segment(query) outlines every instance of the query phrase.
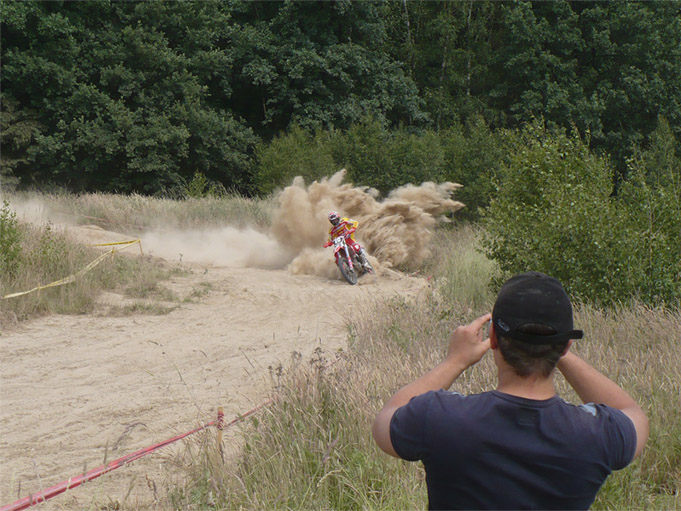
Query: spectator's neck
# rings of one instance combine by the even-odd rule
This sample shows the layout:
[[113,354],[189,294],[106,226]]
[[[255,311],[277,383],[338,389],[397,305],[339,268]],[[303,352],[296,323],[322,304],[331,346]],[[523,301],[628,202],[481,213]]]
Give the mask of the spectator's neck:
[[556,395],[553,378],[553,372],[549,378],[545,378],[540,375],[536,375],[528,377],[519,377],[506,363],[498,364],[498,383],[497,390],[504,393],[528,399],[539,400],[549,399]]

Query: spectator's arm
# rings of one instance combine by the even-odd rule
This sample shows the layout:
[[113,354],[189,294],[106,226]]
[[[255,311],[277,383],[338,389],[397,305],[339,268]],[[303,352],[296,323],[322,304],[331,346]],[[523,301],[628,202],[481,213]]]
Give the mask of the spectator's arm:
[[397,409],[406,404],[414,397],[432,390],[448,389],[464,370],[478,362],[490,347],[489,338],[483,340],[483,327],[491,317],[490,313],[480,317],[467,326],[460,326],[455,330],[450,339],[448,354],[445,360],[423,376],[399,390],[384,406],[378,414],[373,424],[372,433],[375,440],[381,449],[392,456],[399,457],[395,451],[390,438],[390,424],[393,416]]
[[630,395],[615,383],[572,352],[568,351],[560,360],[557,366],[568,382],[574,389],[584,403],[594,403],[603,404],[620,410],[632,420],[636,431],[637,440],[635,457],[639,456],[648,438],[649,432],[649,420],[641,408]]

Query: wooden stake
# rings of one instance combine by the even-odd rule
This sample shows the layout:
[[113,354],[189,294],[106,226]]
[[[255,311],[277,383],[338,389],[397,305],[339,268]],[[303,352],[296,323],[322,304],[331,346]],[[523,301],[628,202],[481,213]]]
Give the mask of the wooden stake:
[[217,438],[217,442],[218,450],[220,454],[222,461],[224,461],[224,456],[222,444],[223,437],[224,421],[224,411],[222,406],[219,405],[217,415],[217,422],[216,424],[218,429]]

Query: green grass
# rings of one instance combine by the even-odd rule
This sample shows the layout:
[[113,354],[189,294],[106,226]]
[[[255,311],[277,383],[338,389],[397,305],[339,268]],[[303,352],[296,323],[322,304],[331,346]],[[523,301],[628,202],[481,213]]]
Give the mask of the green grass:
[[468,224],[464,224],[452,228],[440,229],[433,241],[433,248],[431,256],[424,263],[423,273],[427,275],[436,275],[438,282],[438,291],[447,302],[458,308],[469,309],[478,309],[494,300],[495,292],[490,286],[490,278],[496,276],[498,272],[496,265],[483,255],[480,248],[480,229]]

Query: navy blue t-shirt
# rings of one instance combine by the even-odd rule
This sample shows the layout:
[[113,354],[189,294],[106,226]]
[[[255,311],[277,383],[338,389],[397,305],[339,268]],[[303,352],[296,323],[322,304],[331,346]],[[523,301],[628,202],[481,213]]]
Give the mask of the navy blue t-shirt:
[[572,405],[555,396],[547,400],[530,400],[494,391],[467,396],[442,390],[429,392],[416,397],[395,412],[390,427],[391,444],[401,458],[412,461],[421,460],[425,466],[430,509],[588,509],[593,502],[600,487],[611,471],[623,468],[631,462],[635,454],[636,434],[633,422],[621,411],[602,405]]

